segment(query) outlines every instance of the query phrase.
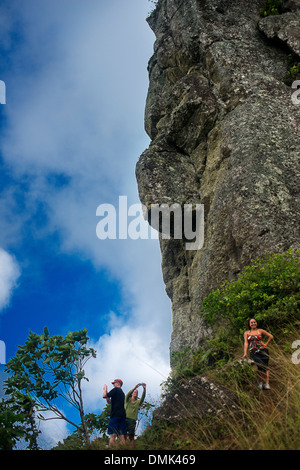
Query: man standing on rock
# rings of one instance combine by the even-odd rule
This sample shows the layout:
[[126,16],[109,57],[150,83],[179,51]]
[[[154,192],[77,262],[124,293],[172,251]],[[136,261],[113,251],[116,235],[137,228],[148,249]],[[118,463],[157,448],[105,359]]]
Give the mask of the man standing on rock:
[[120,379],[115,379],[112,383],[115,387],[107,393],[107,384],[104,385],[103,394],[103,398],[107,400],[107,403],[111,403],[111,410],[107,433],[110,435],[109,443],[109,447],[112,447],[115,443],[117,435],[118,436],[122,445],[126,444],[125,443],[126,425],[126,414],[124,406],[125,395],[122,389],[123,381]]

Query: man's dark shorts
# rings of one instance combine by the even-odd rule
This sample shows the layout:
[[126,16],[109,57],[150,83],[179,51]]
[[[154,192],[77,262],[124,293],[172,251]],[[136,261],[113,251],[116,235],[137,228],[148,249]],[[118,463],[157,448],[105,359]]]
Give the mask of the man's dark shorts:
[[108,428],[107,432],[110,434],[125,435],[126,433],[126,420],[125,418],[117,417],[113,417],[109,419]]
[[126,418],[126,431],[128,435],[133,435],[135,434],[136,420],[130,418]]

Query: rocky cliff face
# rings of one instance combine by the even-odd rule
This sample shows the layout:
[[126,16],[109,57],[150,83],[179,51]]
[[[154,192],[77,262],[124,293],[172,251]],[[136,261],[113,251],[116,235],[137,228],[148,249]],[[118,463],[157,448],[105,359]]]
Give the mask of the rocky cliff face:
[[149,87],[145,115],[145,128],[151,139],[151,145],[140,157],[136,170],[140,199],[150,212],[151,204],[204,204],[204,246],[199,250],[187,250],[183,239],[161,239],[162,269],[167,293],[172,301],[173,325],[171,352],[186,348],[197,349],[208,332],[199,316],[199,311],[203,297],[226,280],[234,278],[253,257],[263,256],[266,251],[281,252],[291,247],[299,249],[299,202],[300,105],[293,104],[291,83],[287,83],[288,57],[289,53],[300,54],[300,0],[283,1],[283,14],[260,18],[259,11],[265,2],[258,0],[159,0],[157,7],[147,20],[156,36],[153,56],[149,62]]

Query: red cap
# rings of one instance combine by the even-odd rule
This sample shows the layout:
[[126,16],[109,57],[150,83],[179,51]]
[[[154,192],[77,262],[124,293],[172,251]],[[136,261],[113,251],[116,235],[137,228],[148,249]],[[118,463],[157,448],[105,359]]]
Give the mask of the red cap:
[[120,384],[122,388],[123,382],[121,379],[116,379],[111,383],[114,384],[116,382],[120,383]]

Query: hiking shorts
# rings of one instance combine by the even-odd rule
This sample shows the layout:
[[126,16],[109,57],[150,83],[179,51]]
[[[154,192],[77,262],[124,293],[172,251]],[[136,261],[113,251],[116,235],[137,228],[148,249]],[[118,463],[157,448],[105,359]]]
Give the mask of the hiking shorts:
[[127,418],[126,419],[126,431],[128,435],[134,435],[135,433],[136,421],[135,419]]
[[255,353],[251,354],[250,358],[255,362],[258,368],[258,370],[264,371],[268,370],[269,358],[269,352],[267,348],[265,348]]
[[110,434],[125,435],[126,433],[126,418],[120,417],[110,417],[107,431],[110,436]]

